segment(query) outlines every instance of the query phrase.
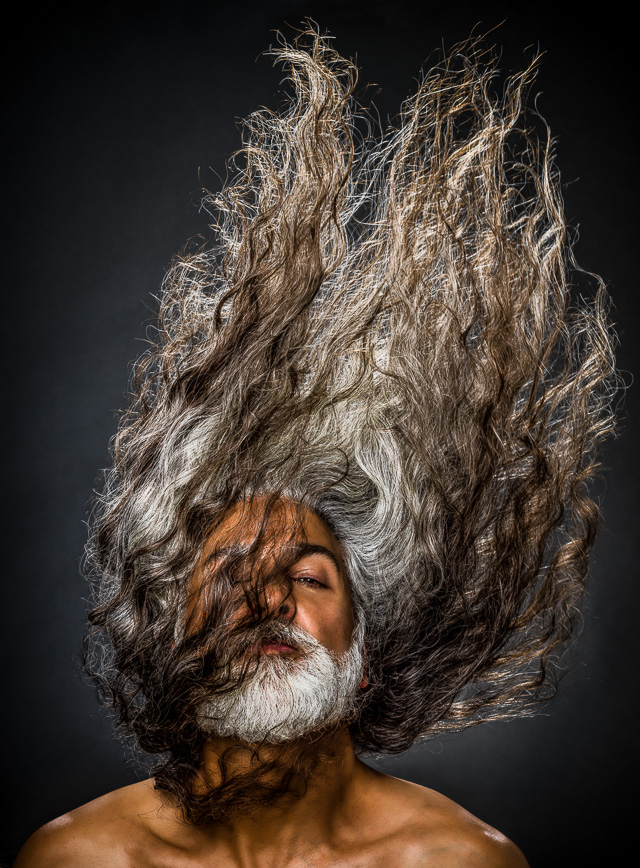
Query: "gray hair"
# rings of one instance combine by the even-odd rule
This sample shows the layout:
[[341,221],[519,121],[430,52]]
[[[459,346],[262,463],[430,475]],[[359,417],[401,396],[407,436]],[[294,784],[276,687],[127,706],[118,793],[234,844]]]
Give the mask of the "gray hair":
[[587,275],[596,291],[592,302],[571,300],[571,284],[580,274],[569,241],[552,139],[544,121],[526,105],[538,58],[495,93],[496,61],[472,41],[457,47],[426,74],[391,129],[375,138],[370,119],[352,100],[357,71],[312,30],[270,52],[287,67],[292,92],[280,114],[263,108],[245,120],[243,148],[230,160],[231,179],[204,200],[213,219],[211,240],[180,253],[166,277],[159,311],[157,341],[135,366],[132,402],[113,445],[113,463],[94,513],[87,560],[98,585],[92,635],[102,635],[92,668],[125,724],[150,751],[179,751],[181,727],[160,720],[152,672],[167,672],[167,645],[183,615],[187,584],[212,526],[240,499],[267,492],[311,508],[332,528],[344,550],[355,607],[365,618],[371,683],[352,736],[364,750],[401,750],[422,736],[522,711],[546,692],[550,654],[568,637],[595,532],[597,508],[585,487],[596,470],[595,446],[613,427],[611,403],[615,380],[606,293],[601,277]]

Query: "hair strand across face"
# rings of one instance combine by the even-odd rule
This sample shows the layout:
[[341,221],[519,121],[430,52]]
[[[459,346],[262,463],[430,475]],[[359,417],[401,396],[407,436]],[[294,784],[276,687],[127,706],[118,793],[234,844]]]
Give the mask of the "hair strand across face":
[[[598,467],[594,448],[612,429],[611,399],[616,385],[604,281],[581,271],[573,259],[549,129],[527,100],[537,61],[497,89],[496,59],[475,40],[459,45],[429,70],[391,128],[376,135],[372,119],[353,99],[357,71],[312,28],[270,52],[287,70],[290,94],[280,113],[262,109],[245,120],[242,147],[231,161],[230,181],[204,200],[213,221],[211,239],[176,256],[163,287],[156,344],[135,365],[132,401],[113,444],[113,464],[94,510],[87,563],[96,584],[88,663],[124,726],[145,750],[163,757],[162,786],[179,794],[190,817],[188,780],[197,765],[203,734],[196,721],[203,683],[220,691],[231,676],[229,662],[219,659],[236,580],[221,573],[205,627],[191,637],[183,631],[189,584],[209,532],[239,500],[258,496],[270,499],[264,515],[283,497],[315,512],[334,532],[344,552],[354,609],[365,627],[369,683],[350,732],[360,750],[401,751],[422,737],[525,711],[549,692],[550,660],[571,632],[599,512],[587,488]],[[596,289],[591,302],[573,298],[571,287],[583,277]],[[252,624],[265,619],[256,578]]]

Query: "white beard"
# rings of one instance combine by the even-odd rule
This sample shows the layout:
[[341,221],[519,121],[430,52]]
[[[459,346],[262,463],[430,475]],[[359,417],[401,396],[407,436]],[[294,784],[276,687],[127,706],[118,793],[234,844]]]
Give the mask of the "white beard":
[[256,671],[234,689],[206,700],[199,707],[197,719],[199,725],[206,733],[233,737],[245,743],[281,743],[298,739],[309,733],[345,720],[352,714],[363,674],[363,629],[358,625],[354,630],[351,646],[344,655],[337,655],[327,649],[304,630],[287,623],[286,632],[280,637],[298,646],[304,654],[296,660],[282,654],[261,654]]

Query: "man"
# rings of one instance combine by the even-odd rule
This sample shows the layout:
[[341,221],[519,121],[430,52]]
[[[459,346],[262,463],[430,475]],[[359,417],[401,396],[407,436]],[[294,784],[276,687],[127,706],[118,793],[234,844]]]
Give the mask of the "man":
[[[303,797],[271,804],[267,801],[249,813],[238,813],[219,823],[185,824],[179,809],[145,781],[107,795],[51,823],[34,836],[21,855],[17,865],[75,866],[250,865],[471,865],[526,866],[524,858],[512,842],[432,790],[378,773],[356,758],[347,725],[338,719],[323,741],[316,738],[316,748],[332,754],[320,764]],[[290,573],[294,586],[290,593],[282,587],[270,589],[269,607],[274,619],[265,624],[265,637],[259,645],[262,669],[279,668],[271,693],[265,686],[254,708],[249,695],[245,719],[231,701],[220,720],[226,735],[217,734],[219,727],[206,723],[205,728],[212,731],[203,746],[201,770],[194,786],[206,792],[220,784],[219,758],[230,749],[229,773],[241,774],[251,768],[252,756],[238,750],[237,741],[254,744],[274,740],[273,726],[288,726],[287,741],[295,744],[327,724],[337,699],[328,690],[323,714],[295,714],[296,694],[287,679],[311,652],[298,648],[297,641],[324,649],[339,661],[349,656],[355,621],[341,547],[327,525],[307,510],[299,527],[294,506],[285,500],[271,520],[283,519],[288,526],[297,527],[295,540],[299,547]],[[254,501],[232,509],[208,543],[208,547],[250,546],[264,517],[264,503]],[[358,652],[354,680],[349,670],[335,686],[337,695],[345,685],[344,699],[354,703],[355,691],[367,685],[362,654]],[[202,711],[203,719],[215,712],[209,707]],[[282,635],[296,637],[285,644]],[[267,761],[273,748],[264,750]]]
[[517,713],[545,694],[549,656],[568,635],[595,527],[596,510],[586,491],[597,441],[611,428],[611,348],[601,286],[594,305],[569,310],[570,259],[558,180],[548,147],[540,147],[523,112],[531,69],[509,80],[501,99],[492,96],[493,65],[483,65],[475,45],[463,46],[428,75],[392,130],[377,141],[362,136],[352,104],[354,70],[311,30],[309,49],[285,45],[276,54],[290,65],[294,94],[282,115],[264,111],[250,117],[238,175],[208,205],[215,209],[214,243],[177,259],[165,285],[157,346],[137,364],[134,403],[122,422],[110,475],[94,516],[87,560],[98,585],[86,664],[117,712],[121,727],[148,753],[160,757],[151,780],[114,792],[42,828],[25,847],[17,865],[467,865],[526,866],[515,845],[437,793],[375,772],[358,758],[362,754],[406,749],[418,738]]

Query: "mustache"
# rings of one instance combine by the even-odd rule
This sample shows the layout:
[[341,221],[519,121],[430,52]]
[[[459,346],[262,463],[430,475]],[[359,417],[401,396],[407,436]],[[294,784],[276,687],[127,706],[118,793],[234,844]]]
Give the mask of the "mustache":
[[[278,643],[285,643],[291,646],[303,657],[310,656],[322,649],[333,657],[336,656],[306,630],[285,620],[274,620],[250,626],[228,630],[220,628],[215,637],[209,637],[206,649],[193,647],[188,653],[190,664],[198,669],[198,678],[213,678],[215,682],[221,677],[226,678],[240,666],[243,670],[245,665],[252,657],[259,658],[258,650],[263,644]],[[186,675],[181,647],[177,646],[174,650],[175,656],[175,675]]]
[[264,644],[283,642],[290,645],[297,650],[308,653],[322,646],[318,641],[305,630],[286,621],[274,621],[248,629],[242,633],[240,645],[243,652]]

